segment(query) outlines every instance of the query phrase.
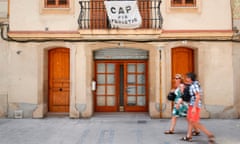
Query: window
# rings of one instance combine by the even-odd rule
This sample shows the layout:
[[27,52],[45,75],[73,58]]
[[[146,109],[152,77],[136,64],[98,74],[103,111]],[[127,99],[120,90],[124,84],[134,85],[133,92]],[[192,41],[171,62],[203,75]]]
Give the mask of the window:
[[44,3],[45,7],[46,8],[69,8],[69,0],[45,0],[45,5]]
[[171,0],[171,7],[196,7],[196,0]]
[[74,14],[75,12],[74,10],[75,0],[41,0],[40,3],[41,1],[41,6],[40,10],[41,9],[40,13],[43,14]]

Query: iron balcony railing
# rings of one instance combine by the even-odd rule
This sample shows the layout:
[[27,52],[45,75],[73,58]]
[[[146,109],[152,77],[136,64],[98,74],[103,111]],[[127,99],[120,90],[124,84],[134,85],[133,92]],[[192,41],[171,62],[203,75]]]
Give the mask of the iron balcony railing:
[[[80,11],[78,21],[79,29],[113,29],[115,28],[110,25],[107,15],[106,9],[104,5],[104,0],[81,0],[79,1]],[[163,20],[162,15],[160,9],[161,4],[161,0],[137,0],[138,7],[142,18],[142,23],[140,28],[149,29],[161,29],[162,27]],[[127,1],[131,1],[133,0],[129,0]],[[110,1],[112,0],[107,0]],[[128,0],[123,0],[126,1]]]

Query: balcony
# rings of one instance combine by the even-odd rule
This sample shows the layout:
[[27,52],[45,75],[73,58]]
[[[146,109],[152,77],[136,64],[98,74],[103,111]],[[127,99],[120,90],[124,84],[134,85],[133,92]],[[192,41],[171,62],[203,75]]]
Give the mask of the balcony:
[[[96,34],[96,33],[107,34],[113,34],[117,33],[119,34],[123,34],[127,32],[128,34],[132,33],[135,34],[137,33],[142,34],[144,29],[144,34],[148,33],[152,33],[153,31],[157,32],[161,31],[163,20],[160,9],[161,1],[162,0],[137,0],[137,4],[139,12],[141,16],[141,24],[139,27],[130,29],[123,29],[112,25],[109,19],[106,8],[104,4],[104,0],[91,0],[89,1],[79,1],[80,11],[78,20],[79,30],[81,34],[85,34],[90,32]],[[124,2],[130,2],[133,0],[124,0]]]

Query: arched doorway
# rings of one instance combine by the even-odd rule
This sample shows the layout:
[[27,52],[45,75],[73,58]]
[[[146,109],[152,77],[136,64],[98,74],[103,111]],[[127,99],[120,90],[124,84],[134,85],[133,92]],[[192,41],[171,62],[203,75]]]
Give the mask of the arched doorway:
[[[194,50],[189,48],[182,47],[172,48],[172,79],[175,75],[176,74],[181,74],[183,76],[188,72],[194,72]],[[173,85],[173,80],[172,83]]]
[[65,48],[55,48],[50,50],[49,49],[48,56],[48,81],[49,79],[48,88],[48,111],[51,112],[69,112],[70,88],[70,54],[69,49]]

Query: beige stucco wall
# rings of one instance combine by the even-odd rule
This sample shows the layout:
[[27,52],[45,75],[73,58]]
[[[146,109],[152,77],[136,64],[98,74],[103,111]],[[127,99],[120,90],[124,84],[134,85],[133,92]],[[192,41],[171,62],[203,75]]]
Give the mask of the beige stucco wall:
[[[222,30],[231,30],[232,26],[230,0],[219,0],[203,1],[199,1],[197,7],[192,9],[193,8],[182,9],[184,8],[171,8],[169,4],[170,0],[168,1],[162,1],[161,10],[164,20],[163,29],[168,30]],[[78,28],[78,23],[77,23],[80,7],[78,2],[72,1],[70,9],[66,12],[62,10],[50,12],[43,8],[42,0],[23,0],[21,5],[18,0],[11,0],[10,9],[10,31],[45,31],[46,27],[50,31],[54,31],[58,30],[65,31],[76,31]]]
[[233,71],[234,75],[233,80],[234,88],[233,86],[234,90],[234,97],[233,102],[234,100],[234,106],[235,106],[237,110],[239,115],[240,115],[240,87],[239,89],[240,83],[240,72],[239,74],[240,68],[240,48],[239,50],[240,46],[240,43],[233,43],[233,67],[234,67]]
[[[183,41],[185,42],[176,42],[168,43],[165,50],[167,58],[165,64],[165,68],[167,68],[165,73],[167,78],[166,82],[165,80],[166,85],[165,89],[168,90],[170,89],[171,64],[170,55],[170,49],[178,46],[182,46],[191,48],[195,50],[195,71],[197,74],[204,92],[203,100],[204,104],[203,106],[204,110],[203,117],[207,116],[214,118],[230,118],[230,117],[234,118],[239,117],[234,106],[234,96],[233,75],[232,52],[232,42],[189,42]],[[170,116],[167,114],[166,112],[166,116]],[[168,113],[171,111],[169,109]]]
[[[160,70],[159,64],[160,59],[158,47],[156,45],[145,43],[124,42],[121,42],[121,46],[119,46],[119,42],[117,41],[115,42],[94,43],[91,43],[87,45],[85,45],[85,49],[83,49],[87,54],[88,56],[86,62],[87,68],[86,68],[88,71],[86,77],[88,78],[87,81],[91,81],[93,77],[94,72],[93,65],[94,64],[93,57],[93,51],[105,48],[122,48],[122,49],[126,48],[130,48],[141,49],[149,51],[149,64],[148,62],[149,70],[148,74],[149,80],[149,88],[148,86],[149,92],[149,112],[150,116],[155,117],[159,117],[160,113],[158,109],[160,100],[159,102],[160,97],[159,93],[160,89],[159,80],[161,79],[157,79],[155,78],[159,78]],[[87,101],[88,105],[88,106],[93,107],[93,99],[90,100],[92,101]],[[89,86],[92,84],[86,82],[87,86],[87,90],[92,88]],[[93,93],[89,94],[92,95],[92,94]],[[83,70],[81,67],[80,68]]]
[[239,117],[234,106],[234,97],[233,72],[232,49],[232,42],[211,42],[206,45],[204,50],[201,50],[199,57],[199,61],[201,62],[199,70],[200,74],[200,78],[203,82],[204,95],[204,99],[207,109],[211,112],[210,116],[214,118],[234,118]]
[[[7,114],[7,109],[8,93],[8,60],[9,56],[8,55],[9,51],[8,47],[8,43],[0,39],[0,117],[5,117]],[[1,29],[0,31],[1,33]]]
[[[93,63],[94,65],[93,56],[93,51],[105,48],[114,48],[119,47],[119,42],[107,42],[101,43],[86,43],[82,44],[78,43],[71,44],[63,43],[54,43],[54,45],[50,43],[42,44],[41,45],[42,48],[38,48],[42,51],[47,48],[53,48],[61,45],[61,47],[66,47],[70,48],[71,57],[70,64],[71,81],[70,100],[71,105],[70,108],[70,117],[89,117],[94,114],[93,97],[93,93],[91,89],[91,82],[93,79],[94,74]],[[149,73],[149,94],[150,99],[149,103],[150,115],[157,117],[159,117],[159,112],[156,105],[159,105],[159,100],[160,96],[159,93],[160,85],[154,84],[160,82],[156,80],[155,76],[159,77],[160,70],[159,67],[159,61],[158,48],[150,44],[146,44],[138,43],[140,44],[132,43],[128,43],[122,42],[123,48],[128,47],[141,49],[150,50],[149,68],[151,69]],[[38,111],[46,111],[47,107],[46,106],[43,110],[40,106]],[[45,113],[38,112],[35,116],[37,117],[41,117],[40,115]],[[43,70],[39,70],[45,73],[48,71]],[[42,58],[46,58],[46,56],[41,56]],[[154,94],[158,92],[158,95]],[[40,69],[42,68],[40,65]],[[45,61],[44,59],[41,60]],[[47,74],[42,74],[45,75]]]
[[[8,43],[0,38],[0,118],[3,117],[7,116],[8,108],[7,109],[8,97],[8,62],[9,54]],[[0,29],[2,24],[2,23],[7,22],[8,8],[8,1],[6,0],[1,0],[0,3]],[[1,28],[0,31],[1,33]]]
[[162,10],[164,19],[163,28],[167,30],[221,30],[219,29],[231,30],[232,26],[231,11],[230,0],[221,0],[201,1],[197,1],[197,7],[195,8],[171,8],[170,5],[170,0],[168,1],[163,1]]
[[8,56],[8,77],[7,75],[8,80],[7,85],[8,83],[8,116],[13,117],[14,115],[14,111],[17,110],[23,110],[23,115],[26,117],[32,117],[32,112],[36,107],[39,92],[40,92],[38,88],[39,74],[38,68],[39,66],[39,60],[38,49],[32,48],[33,45],[28,43],[23,44],[13,43],[9,43],[8,47],[9,51]]
[[[230,42],[179,41],[159,42],[124,42],[119,41],[99,42],[58,42],[54,41],[50,42],[36,42],[20,43],[4,41],[0,38],[0,64],[1,68],[0,75],[0,116],[14,117],[14,110],[23,110],[23,116],[27,117],[42,118],[48,113],[48,50],[57,47],[64,47],[70,49],[70,111],[69,116],[73,118],[90,117],[94,114],[93,98],[93,94],[91,90],[91,82],[94,74],[93,63],[93,51],[105,48],[114,48],[119,47],[119,42],[121,42],[121,48],[135,48],[148,50],[150,55],[149,60],[149,115],[154,118],[164,117],[162,118],[171,117],[171,103],[167,101],[166,96],[171,87],[171,49],[180,46],[194,49],[195,55],[195,71],[198,75],[202,87],[204,91],[204,97],[203,114],[205,117],[218,118],[237,118],[240,111],[238,83],[239,73],[239,44]],[[230,0],[212,0],[210,1],[199,1],[197,8],[181,9],[183,8],[169,8],[169,1],[162,1],[161,10],[164,19],[163,30],[231,30],[232,26]],[[10,31],[47,31],[78,31],[78,26],[77,21],[79,13],[79,6],[78,2],[72,1],[70,10],[65,10],[50,11],[47,9],[43,9],[42,0],[25,0],[21,2],[25,5],[19,4],[19,0],[11,0],[10,11]],[[139,36],[143,40],[145,35],[141,35],[134,36],[120,35],[127,39],[135,39]],[[119,36],[117,34],[106,37],[103,35],[97,36],[102,39],[115,38]],[[96,36],[90,35],[90,39]],[[154,38],[159,36],[154,34]],[[204,37],[204,33],[200,36]]]
[[[237,110],[239,115],[240,115],[240,99],[239,95],[240,95],[239,87],[240,83],[239,84],[240,74],[239,72],[240,68],[239,64],[240,58],[239,60],[240,52],[239,50],[240,44],[239,42],[234,42],[233,45],[233,71],[234,75],[233,79],[234,89],[234,100],[235,106]],[[231,0],[232,4],[232,11],[233,23],[233,27],[235,32],[234,37],[235,35],[234,39],[238,41],[240,40],[240,6],[240,0]]]
[[36,91],[37,87],[38,73],[38,49],[33,49],[30,43],[24,44],[10,43],[9,46],[10,49],[9,54],[9,62],[8,66],[9,70],[8,75],[9,73],[8,81],[9,79],[9,101],[12,102],[21,102],[32,103],[36,103],[36,97],[32,97],[31,95],[36,95],[38,91]]
[[69,1],[71,2],[71,6],[70,10],[66,10],[60,9],[57,11],[49,12],[48,9],[44,9],[43,6],[43,1],[41,0],[25,0],[21,2],[25,4],[19,4],[19,0],[11,0],[10,9],[10,11],[11,9],[9,21],[10,19],[10,27],[12,31],[22,31],[20,30],[27,31],[45,31],[46,28],[50,31],[62,30],[67,31],[71,31],[76,30],[78,29],[78,25],[77,21],[79,12],[79,5],[77,1]]
[[8,87],[9,86],[5,84],[8,82],[7,76],[8,68],[8,64],[9,52],[8,43],[5,41],[1,39],[0,40],[0,66],[1,67],[0,74],[0,80],[1,78],[0,85],[0,91],[7,91]]
[[[202,80],[203,80],[205,84],[204,86],[205,92],[209,94],[204,98],[207,99],[206,104],[211,105],[221,105],[225,106],[232,105],[233,103],[233,98],[231,97],[233,94],[233,85],[232,81],[233,77],[232,53],[232,50],[231,43],[225,43],[219,42],[221,43],[212,42],[214,43],[209,43],[205,49],[201,50],[200,51],[200,57],[202,64],[203,67],[198,70],[203,73],[201,76],[204,76]],[[216,100],[217,98],[218,102],[216,104]],[[209,96],[211,95],[212,97]]]
[[[93,57],[93,51],[105,48],[114,48],[119,47],[119,41],[114,42],[104,42],[80,43],[58,42],[32,43],[10,43],[1,50],[1,59],[9,59],[7,65],[5,61],[1,60],[0,64],[8,69],[7,71],[1,71],[2,80],[0,82],[2,91],[1,95],[8,96],[8,117],[13,117],[14,110],[23,110],[24,117],[31,117],[42,118],[47,112],[47,99],[48,95],[47,90],[48,76],[47,51],[52,48],[59,47],[65,47],[70,49],[70,77],[71,81],[70,88],[70,111],[69,116],[74,118],[85,117],[91,117],[94,113],[93,98],[93,94],[91,90],[91,82],[93,78],[94,72],[93,66],[94,62]],[[177,42],[156,42],[148,43],[126,42],[121,42],[121,48],[134,48],[148,50],[149,54],[149,114],[152,118],[167,117],[171,117],[171,103],[165,98],[171,87],[171,49],[180,46],[194,49],[195,53],[195,70],[199,77],[204,93],[203,102],[204,100],[204,111],[206,115],[215,118],[234,118],[238,117],[237,110],[235,104],[239,107],[237,95],[238,93],[236,76],[238,78],[238,55],[237,44],[232,47],[232,42],[200,42],[181,41]],[[2,107],[6,108],[6,104],[1,104]]]

